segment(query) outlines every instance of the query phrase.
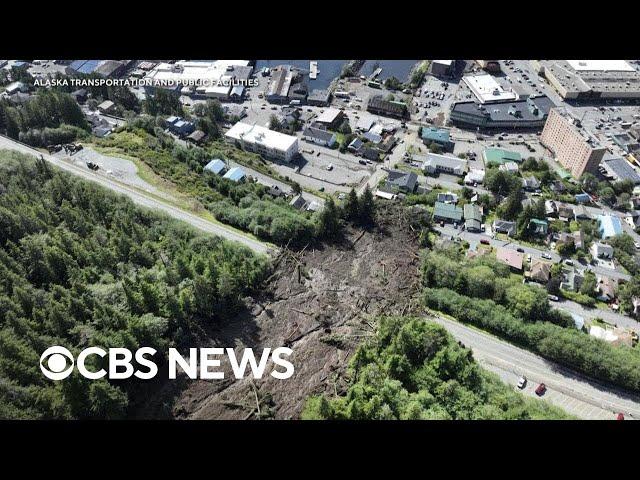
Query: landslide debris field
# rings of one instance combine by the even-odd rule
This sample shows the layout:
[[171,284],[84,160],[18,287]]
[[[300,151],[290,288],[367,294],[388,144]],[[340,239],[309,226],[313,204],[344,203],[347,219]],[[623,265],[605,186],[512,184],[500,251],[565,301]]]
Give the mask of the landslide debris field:
[[402,315],[416,312],[419,281],[418,234],[409,226],[407,210],[397,205],[379,205],[377,226],[367,231],[348,227],[342,241],[319,249],[308,247],[297,252],[285,251],[274,261],[274,271],[259,296],[245,299],[246,308],[239,314],[204,333],[197,347],[236,347],[236,352],[248,347],[260,350],[269,347],[288,346],[294,350],[289,360],[295,365],[295,374],[287,380],[278,380],[268,375],[274,365],[270,362],[263,379],[235,379],[227,362],[223,361],[225,380],[192,380],[185,378],[166,382],[140,410],[142,417],[169,417],[181,419],[256,419],[261,418],[298,419],[308,395],[323,393],[339,394],[345,390],[346,382],[344,374],[350,357],[358,345],[373,333],[372,318],[378,315]]

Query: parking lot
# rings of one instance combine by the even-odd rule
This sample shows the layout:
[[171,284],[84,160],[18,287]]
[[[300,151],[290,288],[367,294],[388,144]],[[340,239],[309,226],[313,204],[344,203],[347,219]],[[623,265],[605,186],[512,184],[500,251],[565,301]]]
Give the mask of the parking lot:
[[460,86],[457,80],[446,80],[435,77],[431,75],[427,75],[420,89],[413,98],[413,106],[416,110],[412,115],[412,120],[416,121],[433,123],[437,125],[441,125],[445,122],[452,102],[457,101],[457,97]]

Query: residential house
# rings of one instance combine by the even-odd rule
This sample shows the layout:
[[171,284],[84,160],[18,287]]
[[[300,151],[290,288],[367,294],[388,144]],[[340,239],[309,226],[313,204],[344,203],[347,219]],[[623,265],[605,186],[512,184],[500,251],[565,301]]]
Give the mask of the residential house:
[[590,253],[594,258],[605,259],[612,259],[614,256],[614,248],[610,245],[597,242],[594,242],[590,249]]
[[548,222],[545,220],[543,220],[532,218],[529,222],[528,228],[533,234],[538,235],[546,235],[548,232]]
[[588,220],[592,217],[591,216],[588,212],[586,207],[583,205],[576,205],[573,210],[574,216],[575,221],[582,220]]
[[598,279],[598,284],[596,288],[598,295],[598,299],[605,302],[609,302],[613,301],[616,297],[618,286],[617,280],[607,276],[600,276]]
[[308,142],[314,143],[325,147],[332,148],[336,143],[336,135],[332,132],[325,130],[313,127],[307,127],[304,131],[302,135],[303,139]]
[[545,284],[549,281],[551,270],[552,264],[538,259],[532,261],[531,269],[528,276],[532,281],[534,281]]
[[434,221],[440,221],[456,223],[460,223],[463,216],[463,209],[454,205],[441,202],[435,202],[433,216]]
[[[446,173],[461,176],[463,176],[467,170],[468,163],[466,160],[451,156],[428,153],[422,167],[423,171],[427,174]],[[413,157],[417,160],[417,155]]]
[[586,193],[582,193],[580,194],[576,194],[575,197],[576,202],[581,203],[590,203],[591,201],[591,197]]
[[563,204],[559,206],[558,211],[558,219],[562,221],[567,222],[573,219],[574,217],[574,213],[573,208],[571,205]]
[[407,193],[412,193],[415,191],[417,183],[417,175],[412,172],[407,172],[396,170],[388,170],[388,175],[385,186],[393,191],[401,191]]
[[380,154],[379,150],[376,149],[368,146],[364,146],[361,150],[361,155],[365,158],[372,161],[379,161],[380,159]]
[[536,178],[535,176],[529,176],[522,179],[523,186],[523,189],[529,191],[535,191],[540,189],[540,183]]
[[550,186],[550,189],[555,193],[563,193],[566,191],[566,187],[562,181],[556,180],[558,181],[554,181]]
[[301,210],[306,207],[307,203],[307,201],[303,198],[301,194],[294,196],[290,202],[289,203],[292,207],[296,209]]
[[348,150],[353,152],[356,153],[360,152],[364,144],[360,139],[356,137],[349,144],[347,148]]
[[420,131],[420,136],[424,144],[428,146],[432,144],[437,144],[444,152],[453,152],[455,144],[454,142],[450,140],[450,132],[448,129],[432,127],[422,127]]
[[456,204],[458,201],[458,195],[454,193],[450,192],[443,192],[437,194],[437,201],[440,202],[452,204]]
[[640,211],[635,211],[628,213],[625,217],[625,221],[626,221],[628,225],[635,229],[640,229]]
[[516,250],[510,248],[498,247],[496,253],[496,257],[498,261],[507,265],[512,269],[519,272],[523,270],[523,261],[524,255]]
[[519,170],[518,164],[514,162],[507,162],[500,165],[499,168],[502,171],[504,171],[508,173],[512,173],[514,174],[518,172]]
[[116,108],[115,103],[109,100],[106,100],[98,105],[97,107],[98,111],[104,114],[111,114],[115,113]]
[[597,219],[598,221],[598,230],[600,234],[601,238],[608,238],[620,235],[623,233],[622,225],[619,217],[610,215],[598,215]]
[[485,170],[479,169],[471,169],[464,178],[464,182],[466,185],[481,184],[483,183],[485,175]]
[[204,142],[205,141],[207,136],[206,133],[201,130],[195,130],[195,131],[188,135],[186,139],[190,142],[198,145]]
[[501,233],[506,234],[511,237],[515,235],[517,227],[516,222],[509,221],[497,219],[493,222],[492,229],[497,233]]
[[560,284],[560,288],[566,290],[577,292],[580,290],[584,277],[573,267],[563,268],[562,275],[562,279]]
[[480,232],[482,224],[482,213],[480,207],[474,204],[465,204],[463,208],[464,220],[465,220],[464,224],[466,231],[476,232]]
[[557,216],[558,212],[558,207],[555,201],[551,200],[545,200],[545,215],[548,217],[553,217]]

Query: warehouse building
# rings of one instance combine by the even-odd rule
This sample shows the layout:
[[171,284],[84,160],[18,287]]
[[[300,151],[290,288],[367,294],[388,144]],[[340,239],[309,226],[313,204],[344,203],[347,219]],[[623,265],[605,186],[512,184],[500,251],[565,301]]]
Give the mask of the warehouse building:
[[230,129],[226,132],[225,136],[226,142],[237,144],[245,150],[257,153],[265,157],[283,161],[290,162],[298,155],[299,151],[298,138],[271,130],[265,127],[238,122]]
[[385,100],[382,95],[377,95],[369,98],[367,106],[367,111],[379,115],[402,119],[408,117],[408,110],[406,104],[401,102]]
[[315,120],[314,123],[319,125],[323,128],[334,130],[338,128],[344,121],[346,117],[343,111],[333,108],[329,108],[323,111]]
[[597,173],[598,166],[605,153],[606,149],[600,145],[597,139],[582,127],[579,121],[559,109],[552,109],[546,122],[540,138],[541,143],[553,153],[559,163],[571,173],[574,178],[578,179],[584,172]]
[[145,91],[150,94],[154,93],[156,88],[161,88],[185,95],[228,100],[232,89],[240,80],[244,81],[253,70],[248,60],[217,60],[215,61],[180,61],[172,64],[168,63],[161,63],[157,65],[145,75]]
[[296,76],[296,72],[291,65],[281,65],[271,69],[271,76],[268,83],[265,97],[269,103],[289,103],[289,90],[294,82]]
[[640,73],[625,60],[556,60],[548,61],[544,60],[540,62],[544,76],[564,100],[591,100],[624,99],[640,99]]
[[545,95],[539,95],[504,103],[497,103],[483,104],[472,101],[466,101],[452,103],[449,118],[450,123],[465,128],[499,130],[518,129],[538,129],[543,127],[550,110],[556,105]]

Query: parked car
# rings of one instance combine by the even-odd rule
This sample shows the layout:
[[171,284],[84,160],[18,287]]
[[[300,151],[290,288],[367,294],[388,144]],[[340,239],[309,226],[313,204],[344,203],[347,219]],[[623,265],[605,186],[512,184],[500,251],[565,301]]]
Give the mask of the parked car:
[[517,386],[520,389],[524,389],[527,383],[527,380],[525,376],[521,376],[518,381]]
[[547,389],[545,384],[544,383],[540,383],[538,387],[537,387],[535,391],[536,395],[540,396],[544,395]]
[[326,170],[330,171],[333,170],[334,166],[333,168],[333,164],[330,163],[326,168]]
[[545,252],[541,254],[542,258],[550,260],[552,259],[551,255]]
[[555,295],[548,295],[548,299],[551,301],[557,302],[559,301],[559,297]]
[[624,420],[625,418],[624,419],[624,414],[622,413],[618,413],[616,417],[616,420]]
[[489,245],[490,243],[491,242],[487,239],[484,239],[484,238],[480,240],[480,243],[483,244]]
[[516,252],[523,253],[524,253],[524,249],[520,247],[519,246],[516,250],[518,251]]

